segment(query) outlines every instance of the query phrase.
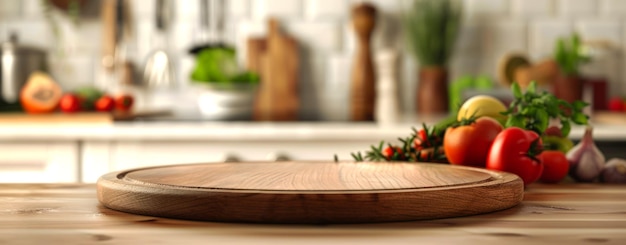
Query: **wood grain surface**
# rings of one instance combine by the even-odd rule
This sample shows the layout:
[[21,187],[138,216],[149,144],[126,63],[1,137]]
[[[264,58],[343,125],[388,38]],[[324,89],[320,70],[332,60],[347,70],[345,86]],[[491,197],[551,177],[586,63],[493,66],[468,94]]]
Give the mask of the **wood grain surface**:
[[185,219],[232,222],[271,223],[362,223],[402,221],[462,216],[497,211],[517,205],[523,197],[523,186],[521,180],[515,175],[481,169],[439,164],[324,162],[259,162],[255,163],[220,163],[181,165],[137,169],[107,174],[98,180],[98,198],[105,206],[117,210],[139,214]]
[[563,184],[551,185],[534,183],[527,187],[521,204],[499,212],[456,218],[403,222],[368,224],[283,225],[248,224],[201,222],[137,215],[111,210],[98,203],[95,186],[86,184],[0,184],[0,244],[184,244],[357,244],[361,245],[378,244],[476,244],[484,245],[525,244],[626,244],[626,186],[598,184]]

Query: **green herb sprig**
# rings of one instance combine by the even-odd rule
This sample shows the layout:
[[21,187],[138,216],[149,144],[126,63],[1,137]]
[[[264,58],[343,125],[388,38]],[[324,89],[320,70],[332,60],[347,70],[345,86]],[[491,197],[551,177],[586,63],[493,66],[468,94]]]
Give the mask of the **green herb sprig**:
[[462,1],[456,0],[414,0],[411,6],[406,7],[408,10],[403,19],[406,30],[408,43],[415,56],[419,61],[422,66],[446,66],[454,50],[454,46],[459,32],[462,15]]
[[[443,151],[443,139],[446,129],[451,125],[457,121],[455,120],[446,119],[429,128],[426,124],[422,124],[422,129],[419,130],[413,127],[412,132],[409,136],[404,138],[398,136],[399,145],[392,144],[381,140],[378,145],[371,145],[369,150],[363,152],[356,152],[350,153],[355,162],[371,161],[370,162],[392,161],[415,162],[430,162],[447,163],[447,159]],[[383,153],[387,147],[393,149],[393,155],[387,156]],[[336,154],[334,157],[335,162],[339,161]]]
[[571,130],[572,123],[580,125],[587,125],[589,117],[581,111],[589,104],[583,101],[576,101],[572,103],[559,99],[549,92],[544,91],[540,94],[537,90],[535,81],[532,81],[524,93],[517,83],[513,83],[512,87],[512,91],[514,98],[509,107],[503,114],[509,116],[504,127],[518,127],[530,130],[542,135],[549,126],[551,119],[556,119],[560,121],[561,127],[561,132],[563,137],[567,137]]

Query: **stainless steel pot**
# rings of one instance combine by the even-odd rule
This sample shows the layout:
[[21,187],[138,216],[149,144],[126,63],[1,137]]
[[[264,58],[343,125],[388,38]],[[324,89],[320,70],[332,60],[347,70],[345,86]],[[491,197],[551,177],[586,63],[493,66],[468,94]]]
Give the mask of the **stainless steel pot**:
[[0,72],[0,101],[9,104],[18,102],[20,91],[31,73],[34,71],[47,71],[46,54],[44,50],[38,48],[19,45],[17,35],[11,34],[9,40],[3,43],[1,47]]

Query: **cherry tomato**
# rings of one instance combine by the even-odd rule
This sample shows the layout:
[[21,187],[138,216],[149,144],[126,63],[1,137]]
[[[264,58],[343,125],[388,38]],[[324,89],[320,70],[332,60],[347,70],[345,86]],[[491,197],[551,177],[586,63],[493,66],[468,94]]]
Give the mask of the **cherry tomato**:
[[537,180],[541,175],[544,166],[541,162],[541,155],[540,155],[542,143],[539,135],[533,131],[523,129],[516,127],[505,128],[495,139],[488,154],[486,167],[489,169],[503,171],[518,175],[523,181],[525,186]]
[[448,163],[447,159],[444,156],[443,148],[442,147],[438,147],[436,153],[434,147],[429,147],[431,148],[424,148],[420,150],[416,151],[416,157],[418,162],[443,163]]
[[451,164],[478,167],[485,167],[488,153],[495,138],[503,129],[502,125],[495,119],[488,117],[480,117],[474,122],[468,125],[448,128],[444,136],[443,145],[446,156],[448,160]]
[[122,95],[118,95],[115,100],[115,108],[121,111],[128,111],[132,108],[134,101],[133,97],[131,95],[125,94],[120,94]]
[[67,93],[62,96],[59,102],[59,108],[60,108],[62,112],[68,113],[72,113],[77,112],[81,110],[81,105],[80,107],[81,102],[80,98],[76,95],[72,93]]
[[565,154],[563,152],[555,150],[548,150],[544,151],[540,154],[543,166],[544,166],[543,171],[540,177],[540,181],[547,183],[557,183],[564,179],[567,175],[569,170],[569,164]]
[[428,134],[425,129],[421,129],[419,130],[418,130],[415,136],[414,142],[413,142],[415,150],[419,150],[430,147],[430,144]]
[[108,95],[102,95],[95,103],[95,109],[98,111],[104,112],[108,112],[112,111],[115,107],[115,102],[114,98]]
[[[404,160],[404,157],[402,148],[397,146],[388,146],[384,148],[382,152],[383,155],[388,161],[393,160]],[[397,152],[397,156],[396,154]]]

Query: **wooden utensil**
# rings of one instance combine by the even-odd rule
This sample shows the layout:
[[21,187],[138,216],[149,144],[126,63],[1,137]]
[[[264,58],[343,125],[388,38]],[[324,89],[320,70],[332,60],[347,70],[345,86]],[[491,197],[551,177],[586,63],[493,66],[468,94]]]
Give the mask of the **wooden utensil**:
[[374,6],[368,3],[360,3],[353,8],[352,13],[352,20],[358,41],[357,46],[357,51],[352,70],[351,92],[350,96],[351,114],[352,121],[370,121],[374,120],[375,92],[375,73],[371,50],[371,36],[375,26],[376,10]]
[[355,162],[246,162],[240,163],[216,163],[166,166],[137,169],[106,174],[97,183],[98,199],[106,207],[121,211],[145,215],[184,219],[230,222],[279,223],[362,223],[404,221],[463,216],[502,210],[516,205],[522,200],[524,188],[521,179],[515,175],[483,169],[450,165],[421,163]]
[[102,65],[108,72],[112,72],[114,68],[115,62],[115,57],[117,42],[118,35],[117,26],[117,5],[119,0],[103,0],[102,3],[101,18],[103,26],[102,45],[102,50],[103,54],[102,59]]
[[278,20],[273,19],[268,20],[268,35],[266,39],[250,39],[248,42],[248,69],[259,72],[261,76],[261,83],[255,105],[254,116],[255,120],[288,121],[297,120],[299,107],[298,90],[297,80],[299,67],[298,45],[295,39],[283,33],[280,29]]
[[2,113],[0,116],[0,125],[5,125],[9,126],[14,125],[47,125],[70,124],[87,124],[91,125],[102,124],[111,124],[114,120],[111,114],[107,113],[76,113],[70,114],[62,113],[40,114],[10,113]]

